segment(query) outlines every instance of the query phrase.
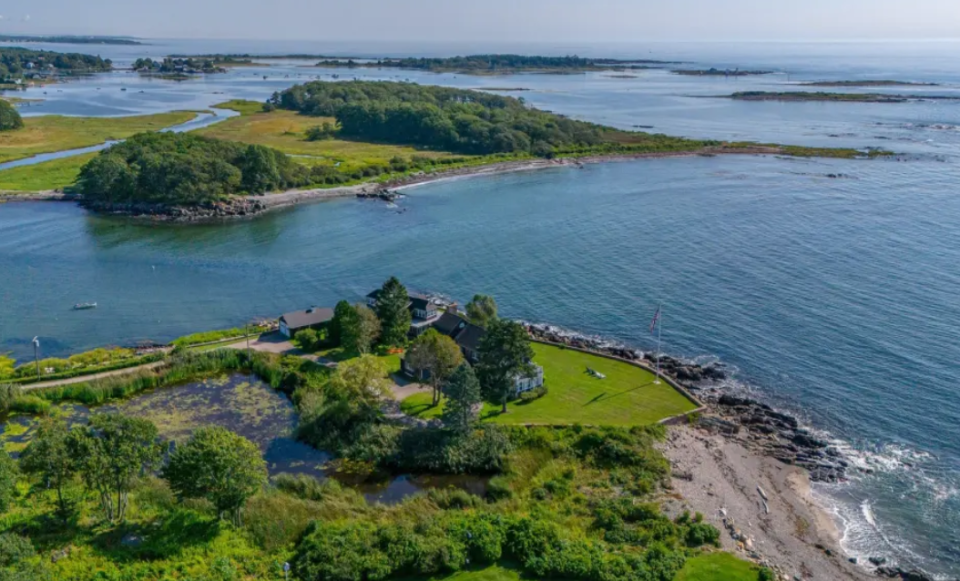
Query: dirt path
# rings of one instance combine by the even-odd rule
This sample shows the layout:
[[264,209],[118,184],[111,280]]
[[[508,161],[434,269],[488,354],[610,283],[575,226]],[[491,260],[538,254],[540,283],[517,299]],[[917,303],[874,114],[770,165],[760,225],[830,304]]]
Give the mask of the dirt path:
[[87,375],[83,375],[64,379],[47,381],[30,384],[22,387],[22,391],[29,391],[42,388],[59,386],[92,381],[112,377],[130,374],[142,371],[155,369],[166,362],[162,360],[133,367],[125,368]]

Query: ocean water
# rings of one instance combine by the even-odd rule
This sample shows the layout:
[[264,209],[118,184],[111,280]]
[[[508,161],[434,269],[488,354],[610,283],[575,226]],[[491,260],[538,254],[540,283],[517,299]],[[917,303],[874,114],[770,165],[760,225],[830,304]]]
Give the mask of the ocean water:
[[[653,159],[445,181],[409,189],[401,213],[378,202],[344,199],[299,206],[251,220],[212,225],[154,225],[94,216],[68,204],[19,203],[0,206],[0,349],[28,359],[35,334],[48,356],[105,344],[161,339],[345,298],[358,299],[391,274],[418,290],[440,292],[464,301],[477,291],[496,295],[504,315],[551,323],[645,348],[654,346],[645,329],[658,301],[664,300],[664,350],[687,357],[719,359],[736,371],[730,389],[747,390],[796,413],[836,442],[864,469],[847,484],[814,488],[842,525],[844,549],[861,559],[873,555],[947,576],[960,570],[960,406],[956,398],[960,351],[960,102],[926,101],[901,104],[743,103],[714,97],[738,90],[787,90],[798,81],[881,77],[942,84],[936,87],[903,88],[897,92],[960,95],[960,43],[935,43],[693,44],[593,47],[544,47],[523,52],[599,54],[694,61],[697,65],[774,69],[778,75],[731,80],[680,77],[664,71],[638,71],[635,78],[617,79],[605,74],[482,78],[380,70],[320,71],[293,63],[179,83],[144,80],[125,72],[45,88],[47,100],[23,110],[30,114],[120,114],[205,107],[233,97],[258,98],[317,74],[412,80],[466,87],[524,87],[527,101],[559,113],[627,128],[643,124],[668,134],[829,146],[884,147],[904,154],[893,159],[866,161],[784,159],[772,156]],[[261,52],[326,52],[355,55],[472,53],[483,47],[375,48],[273,45]],[[158,42],[150,50],[193,53],[197,45]],[[72,312],[72,303],[97,300],[96,311]]]

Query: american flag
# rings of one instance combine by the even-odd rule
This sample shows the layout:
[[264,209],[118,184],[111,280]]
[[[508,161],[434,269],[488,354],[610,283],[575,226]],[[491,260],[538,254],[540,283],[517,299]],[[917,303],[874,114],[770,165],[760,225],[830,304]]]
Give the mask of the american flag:
[[650,326],[650,333],[654,332],[659,321],[661,314],[661,307],[658,307],[651,321]]

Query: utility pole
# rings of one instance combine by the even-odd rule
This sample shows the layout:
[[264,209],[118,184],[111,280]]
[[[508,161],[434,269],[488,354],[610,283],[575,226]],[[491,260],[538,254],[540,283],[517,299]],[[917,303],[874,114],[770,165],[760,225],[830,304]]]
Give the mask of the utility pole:
[[39,356],[38,358],[40,344],[38,337],[35,336],[32,341],[34,346],[35,356],[35,360],[38,382],[41,378],[39,362]]

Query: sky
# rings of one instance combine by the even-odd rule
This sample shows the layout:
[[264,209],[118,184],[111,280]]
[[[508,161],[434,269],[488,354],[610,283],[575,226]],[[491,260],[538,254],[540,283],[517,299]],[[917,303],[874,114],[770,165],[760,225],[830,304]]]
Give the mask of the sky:
[[158,38],[423,41],[552,42],[617,42],[713,40],[928,39],[960,38],[960,0],[673,0],[269,0],[9,0],[0,5],[0,33],[35,34],[100,34]]

